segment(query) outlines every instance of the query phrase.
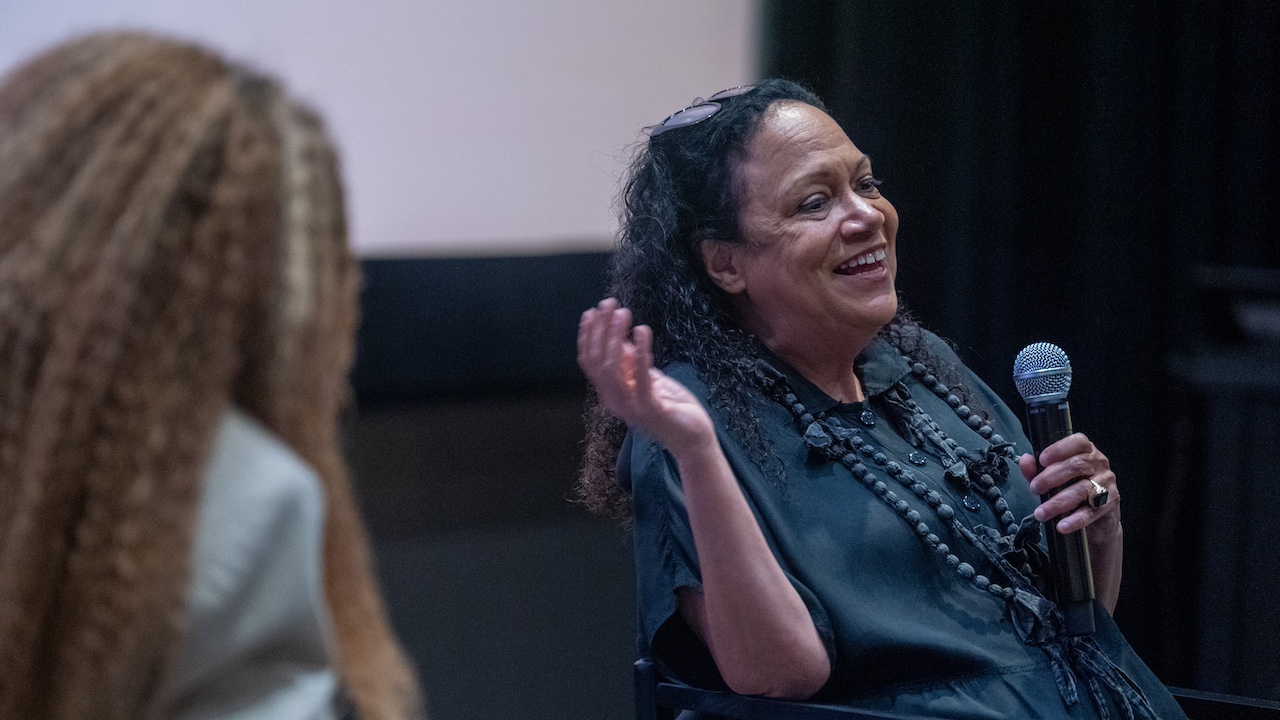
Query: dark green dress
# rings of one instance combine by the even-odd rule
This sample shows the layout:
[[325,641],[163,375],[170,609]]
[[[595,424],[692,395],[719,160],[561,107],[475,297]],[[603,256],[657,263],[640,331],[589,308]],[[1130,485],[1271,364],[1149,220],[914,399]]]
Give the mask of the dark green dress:
[[[831,658],[832,678],[815,699],[898,713],[951,718],[1103,717],[1089,689],[1090,673],[1078,667],[1065,679],[1075,692],[1060,692],[1062,676],[1045,650],[1021,642],[1009,617],[1005,601],[975,587],[938,558],[907,524],[839,463],[812,460],[789,410],[761,395],[755,406],[765,437],[785,467],[785,481],[760,469],[734,437],[721,430],[718,439],[779,563],[807,605]],[[658,443],[632,430],[619,459],[619,480],[633,492],[641,648],[668,674],[696,686],[723,687],[710,655],[677,613],[675,589],[701,586],[700,573],[675,462]],[[839,404],[775,357],[768,360],[788,377],[792,389],[811,413],[823,412],[860,431],[887,455],[925,479],[970,526],[1001,527],[988,501],[975,511],[962,509],[961,492],[945,479],[940,461],[928,453],[924,467],[910,462],[915,448],[897,434],[883,405],[886,390],[900,382],[935,421],[964,447],[976,449],[988,446],[944,401],[914,379],[904,358],[879,339],[857,360],[868,403]],[[1097,645],[1145,696],[1160,718],[1185,718],[1163,686],[1129,647],[1104,609],[1095,603]],[[1031,451],[1018,420],[998,396],[961,364],[949,347],[930,334],[926,339],[936,356],[954,364],[963,384],[988,411],[994,430],[1015,443],[1018,453]],[[900,493],[962,560],[989,575],[991,566],[974,547],[947,531],[930,508],[909,493]],[[1038,502],[1015,466],[1001,488],[1016,518],[1029,515]],[[707,390],[689,366],[676,364],[665,371],[706,402]],[[709,409],[718,428],[725,428],[724,417]],[[1107,714],[1114,719],[1126,717],[1118,705]],[[1064,693],[1079,699],[1068,708]]]

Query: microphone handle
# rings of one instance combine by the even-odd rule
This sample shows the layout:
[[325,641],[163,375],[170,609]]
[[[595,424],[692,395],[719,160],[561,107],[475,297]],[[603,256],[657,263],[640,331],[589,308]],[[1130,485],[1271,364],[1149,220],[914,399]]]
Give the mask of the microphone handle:
[[[1045,523],[1056,601],[1064,615],[1066,634],[1075,636],[1092,634],[1095,630],[1092,601],[1095,596],[1086,532],[1082,529],[1065,535],[1057,531],[1054,526],[1059,518],[1054,518]],[[1044,470],[1039,461],[1039,456],[1043,449],[1073,433],[1068,401],[1065,400],[1027,405],[1028,426],[1038,472]],[[1041,498],[1045,502],[1065,486],[1060,486]]]

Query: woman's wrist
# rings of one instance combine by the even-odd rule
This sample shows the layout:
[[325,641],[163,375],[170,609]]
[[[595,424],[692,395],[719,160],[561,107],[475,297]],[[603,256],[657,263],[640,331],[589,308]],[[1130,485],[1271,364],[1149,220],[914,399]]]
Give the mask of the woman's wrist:
[[724,461],[724,455],[716,436],[714,431],[707,437],[687,442],[679,447],[667,447],[668,451],[672,454],[682,477],[695,477],[704,475],[707,470],[717,466]]
[[1087,527],[1087,536],[1090,547],[1111,547],[1123,539],[1123,529],[1119,513],[1113,513],[1102,518]]

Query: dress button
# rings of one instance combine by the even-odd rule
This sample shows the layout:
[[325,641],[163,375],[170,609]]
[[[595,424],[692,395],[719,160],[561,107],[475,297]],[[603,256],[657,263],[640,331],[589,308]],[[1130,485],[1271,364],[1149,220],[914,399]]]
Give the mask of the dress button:
[[923,466],[927,464],[927,459],[925,455],[917,451],[914,451],[909,454],[908,458],[910,462],[918,466]]
[[859,417],[859,421],[864,425],[868,427],[872,427],[875,425],[876,421],[875,415],[869,410],[863,410]]

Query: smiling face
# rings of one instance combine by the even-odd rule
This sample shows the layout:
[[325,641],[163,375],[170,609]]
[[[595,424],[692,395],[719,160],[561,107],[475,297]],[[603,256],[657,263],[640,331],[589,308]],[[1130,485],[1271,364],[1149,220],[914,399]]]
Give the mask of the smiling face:
[[743,200],[739,216],[746,243],[704,243],[703,252],[709,274],[720,287],[733,296],[739,322],[777,354],[799,366],[857,355],[893,317],[897,310],[895,241],[899,218],[894,208],[880,193],[868,159],[827,114],[807,104],[786,101],[769,109],[735,172]]

